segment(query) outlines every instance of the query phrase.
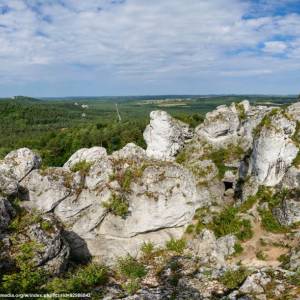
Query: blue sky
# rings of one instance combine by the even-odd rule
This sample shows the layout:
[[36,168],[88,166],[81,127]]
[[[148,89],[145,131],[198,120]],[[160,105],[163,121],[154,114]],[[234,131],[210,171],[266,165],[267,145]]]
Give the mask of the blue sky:
[[300,94],[300,0],[84,0],[0,0],[0,97],[17,95],[50,96],[178,94]]

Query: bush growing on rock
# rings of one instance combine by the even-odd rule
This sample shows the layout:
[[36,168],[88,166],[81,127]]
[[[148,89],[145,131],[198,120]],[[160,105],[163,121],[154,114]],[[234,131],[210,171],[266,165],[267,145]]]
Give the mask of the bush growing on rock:
[[92,163],[90,162],[88,162],[84,160],[83,160],[81,161],[80,161],[76,163],[72,166],[70,170],[73,172],[80,172],[82,176],[83,175],[87,175],[92,165]]
[[244,241],[251,238],[253,234],[251,223],[249,220],[243,219],[238,215],[238,208],[232,207],[228,207],[218,216],[214,217],[213,223],[210,226],[217,238],[229,234],[235,234],[239,240]]
[[108,209],[108,211],[117,216],[119,216],[123,218],[125,218],[128,213],[129,204],[128,203],[125,198],[120,195],[113,194],[108,202],[103,202],[102,205],[104,208]]
[[225,286],[227,288],[231,290],[236,288],[240,286],[242,284],[249,274],[249,271],[246,269],[242,267],[236,270],[229,270],[224,273],[221,277],[220,280]]
[[108,270],[105,266],[92,263],[85,266],[80,266],[74,271],[70,271],[62,277],[55,278],[49,282],[47,284],[45,288],[47,292],[58,293],[66,293],[91,292],[93,288],[106,283],[108,279]]
[[173,238],[166,242],[166,249],[172,251],[173,251],[181,255],[186,247],[186,240],[184,239],[179,239],[177,240]]

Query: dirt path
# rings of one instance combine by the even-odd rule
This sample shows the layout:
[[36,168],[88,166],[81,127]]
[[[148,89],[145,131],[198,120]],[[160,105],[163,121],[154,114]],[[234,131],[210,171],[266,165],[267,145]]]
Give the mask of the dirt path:
[[236,263],[242,261],[244,266],[251,267],[276,267],[281,264],[278,260],[281,254],[286,254],[289,250],[287,246],[292,244],[291,243],[286,234],[276,234],[265,231],[261,226],[259,214],[257,210],[257,205],[255,205],[250,212],[253,217],[252,222],[252,226],[254,234],[253,238],[241,244],[244,250],[241,254],[231,259],[231,261]]

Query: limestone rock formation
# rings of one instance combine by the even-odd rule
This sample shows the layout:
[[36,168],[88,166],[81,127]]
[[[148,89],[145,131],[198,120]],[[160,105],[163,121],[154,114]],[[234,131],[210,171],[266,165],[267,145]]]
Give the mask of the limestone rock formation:
[[255,141],[250,161],[249,172],[260,185],[273,186],[277,184],[281,181],[289,166],[290,167],[298,152],[298,149],[292,139],[296,129],[296,122],[288,117],[288,116],[279,111],[276,111],[272,114],[267,116],[263,124],[258,137]]
[[68,169],[72,168],[75,164],[81,161],[92,162],[96,162],[94,161],[100,160],[107,155],[106,149],[102,147],[93,147],[89,149],[85,148],[79,150],[74,153],[64,165],[64,168]]
[[153,111],[150,115],[150,123],[147,127],[144,133],[144,138],[147,144],[147,148],[146,152],[148,156],[156,159],[167,160],[172,160],[179,150],[184,146],[185,140],[192,137],[192,134],[190,130],[188,125],[180,121],[173,118],[167,113],[163,111]]
[[5,195],[9,196],[17,193],[19,186],[19,182],[23,180],[31,171],[40,167],[41,163],[41,158],[31,150],[26,148],[22,148],[15,151],[10,152],[4,159],[5,160],[0,161],[0,191]]
[[15,212],[12,206],[8,200],[0,196],[0,233],[6,230],[12,218],[15,214]]
[[204,229],[198,236],[189,243],[189,247],[193,254],[199,257],[203,263],[209,263],[217,268],[222,268],[220,267],[226,266],[226,258],[231,255],[235,252],[234,247],[236,241],[236,237],[232,235],[228,235],[217,239],[212,231]]
[[[298,244],[300,215],[300,174],[297,155],[299,150],[299,103],[283,108],[252,106],[246,100],[238,104],[223,105],[207,115],[203,123],[198,126],[193,134],[187,125],[173,118],[164,111],[153,111],[150,116],[151,120],[144,133],[147,151],[132,143],[109,155],[103,147],[79,149],[62,167],[40,168],[41,158],[28,149],[24,148],[11,152],[0,163],[0,271],[12,269],[11,261],[21,243],[34,245],[33,267],[45,269],[53,274],[59,274],[65,269],[70,257],[83,261],[94,260],[114,267],[120,257],[131,256],[143,263],[148,263],[145,278],[124,278],[119,274],[109,285],[107,299],[167,299],[173,296],[177,299],[253,299],[267,299],[268,287],[273,285],[272,296],[279,298],[285,296],[285,289],[294,285],[290,278],[299,276],[299,247],[294,247]],[[20,207],[16,210],[11,201],[21,199]],[[264,266],[268,264],[274,272],[274,276]],[[134,296],[129,294],[128,289],[136,289]],[[286,242],[290,248],[278,247]],[[147,244],[149,249],[140,251]]]

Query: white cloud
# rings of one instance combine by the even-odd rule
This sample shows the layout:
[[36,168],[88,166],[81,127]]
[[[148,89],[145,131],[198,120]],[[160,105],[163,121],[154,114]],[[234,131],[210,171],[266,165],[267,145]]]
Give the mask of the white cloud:
[[287,50],[288,46],[287,47],[286,43],[279,41],[268,41],[270,42],[265,42],[263,50],[266,52],[270,53],[279,54],[283,53]]
[[[52,81],[70,79],[89,78],[104,75],[126,80],[133,77],[137,80],[158,80],[178,77],[195,78],[215,74],[227,76],[243,75],[248,76],[277,72],[276,65],[282,63],[278,57],[271,57],[275,53],[286,53],[288,58],[284,63],[283,68],[290,69],[299,58],[299,43],[289,47],[285,42],[273,40],[274,35],[289,35],[295,37],[300,37],[300,16],[296,14],[276,17],[266,16],[248,19],[242,18],[250,9],[250,1],[229,0],[134,0],[120,1],[102,0],[87,1],[77,0],[56,0],[50,1],[26,0],[0,0],[0,5],[7,5],[13,9],[0,17],[0,73],[2,80],[12,81],[19,80],[23,82],[40,79]],[[262,52],[258,47],[259,43],[265,45]],[[264,66],[267,58],[269,63],[267,70]],[[266,1],[269,6],[272,1]]]

